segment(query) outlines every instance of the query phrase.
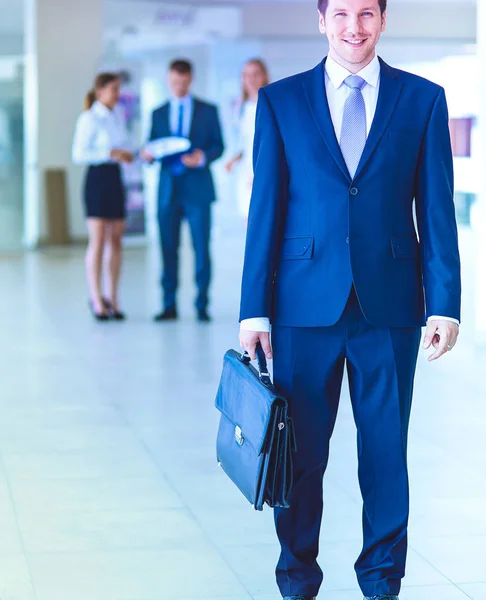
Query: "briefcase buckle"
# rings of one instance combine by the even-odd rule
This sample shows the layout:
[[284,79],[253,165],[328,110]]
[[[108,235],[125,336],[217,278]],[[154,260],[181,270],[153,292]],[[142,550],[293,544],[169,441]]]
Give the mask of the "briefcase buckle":
[[235,430],[235,439],[238,445],[241,446],[243,445],[245,440],[242,434],[242,431],[240,427],[236,425]]

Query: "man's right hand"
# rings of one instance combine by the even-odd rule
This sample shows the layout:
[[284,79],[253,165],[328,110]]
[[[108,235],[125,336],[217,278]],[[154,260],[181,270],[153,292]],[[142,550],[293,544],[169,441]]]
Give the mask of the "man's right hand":
[[267,359],[272,359],[273,357],[270,339],[270,334],[267,332],[259,332],[247,331],[241,330],[239,336],[240,346],[247,352],[252,360],[256,360],[256,346],[258,342],[260,342]]

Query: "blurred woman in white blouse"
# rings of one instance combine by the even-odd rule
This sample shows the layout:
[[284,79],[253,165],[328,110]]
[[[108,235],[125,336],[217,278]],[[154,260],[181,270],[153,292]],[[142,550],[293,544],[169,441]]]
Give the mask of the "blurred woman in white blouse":
[[[101,73],[96,77],[93,88],[87,95],[85,101],[85,110],[78,119],[73,144],[73,163],[88,166],[84,186],[84,201],[89,237],[89,242],[86,257],[86,270],[90,296],[90,304],[95,320],[106,321],[110,319],[122,320],[126,317],[120,310],[118,300],[118,290],[122,261],[122,237],[124,232],[126,215],[124,186],[122,180],[121,163],[132,163],[134,157],[129,148],[129,141],[123,114],[118,105],[120,97],[120,75],[113,73]],[[108,286],[107,294],[103,295],[102,288],[103,253],[105,252],[105,273]]]
[[226,170],[231,173],[238,164],[237,183],[237,202],[240,215],[247,221],[253,181],[253,142],[255,130],[255,122],[258,93],[259,89],[269,83],[269,75],[267,67],[261,59],[256,58],[246,61],[242,71],[242,100],[239,121],[239,139],[238,152],[226,165]]

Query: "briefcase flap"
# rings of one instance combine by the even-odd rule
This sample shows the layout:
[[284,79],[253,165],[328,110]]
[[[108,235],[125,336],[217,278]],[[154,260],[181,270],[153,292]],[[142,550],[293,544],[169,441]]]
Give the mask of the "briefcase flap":
[[260,455],[264,449],[268,427],[275,404],[286,404],[285,400],[278,395],[273,387],[266,387],[260,380],[257,370],[252,365],[241,362],[241,355],[234,350],[229,350],[224,357],[223,369],[220,384],[216,398],[216,408],[235,426],[235,443],[241,444],[249,442],[256,452]]

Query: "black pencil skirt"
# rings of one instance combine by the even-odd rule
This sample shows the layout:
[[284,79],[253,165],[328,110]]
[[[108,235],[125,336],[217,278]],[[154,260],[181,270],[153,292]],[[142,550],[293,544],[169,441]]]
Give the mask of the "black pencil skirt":
[[121,167],[117,164],[106,163],[88,168],[86,175],[84,190],[85,213],[87,218],[97,218],[117,220],[126,219],[125,192],[121,175]]

